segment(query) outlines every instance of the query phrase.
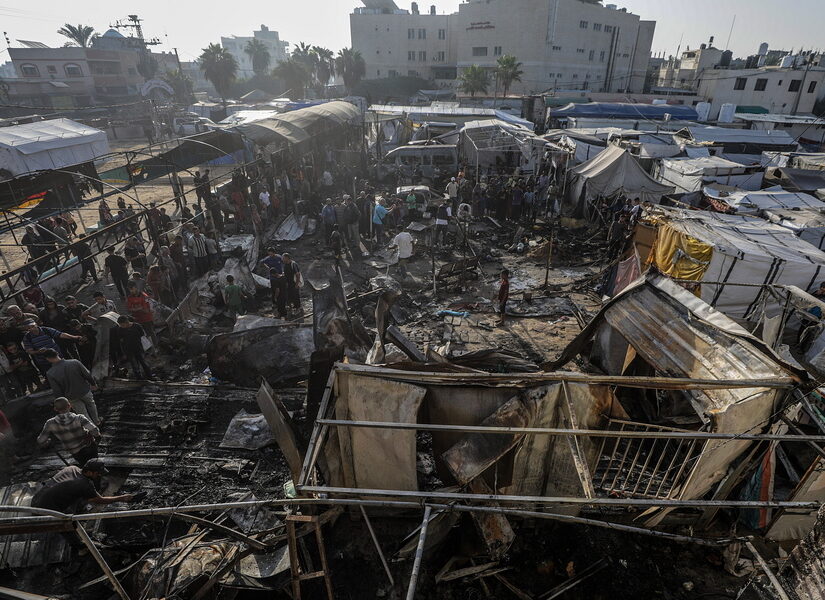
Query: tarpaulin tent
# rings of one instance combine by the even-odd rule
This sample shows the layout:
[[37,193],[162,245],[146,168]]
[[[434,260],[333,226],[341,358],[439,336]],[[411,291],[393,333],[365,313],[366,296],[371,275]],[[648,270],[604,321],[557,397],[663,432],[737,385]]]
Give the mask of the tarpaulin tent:
[[825,171],[789,168],[771,167],[766,170],[765,175],[765,182],[773,185],[777,185],[788,190],[813,193],[821,189],[825,188]]
[[747,167],[738,163],[714,156],[694,158],[673,158],[661,160],[657,165],[654,172],[654,177],[662,183],[673,186],[680,192],[691,192],[698,191],[707,185],[714,182],[747,190],[756,190],[760,189],[762,182],[761,166]]
[[636,199],[658,203],[661,197],[674,191],[673,187],[657,182],[648,175],[629,152],[617,146],[609,146],[596,157],[568,171],[568,180],[563,212],[566,216],[578,219],[586,218],[589,212],[589,207],[596,198],[623,195],[630,199]]
[[0,127],[0,180],[10,178],[18,175],[48,170],[60,169],[92,161],[110,152],[106,132],[63,118],[55,119],[5,127]]
[[[637,244],[643,259],[671,278],[700,282],[699,290],[703,300],[732,318],[747,318],[760,309],[763,302],[770,313],[779,312],[780,306],[756,284],[773,284],[794,285],[806,291],[816,288],[825,274],[825,253],[797,237],[790,229],[766,222],[762,219],[709,212],[658,208],[655,215],[645,216],[646,221],[656,226],[656,240],[648,254],[641,245]],[[739,283],[747,286],[733,285]]]
[[361,114],[359,107],[344,101],[335,101],[305,108],[286,113],[266,119],[240,125],[232,129],[255,142],[258,146],[264,146],[275,143],[297,145],[311,141],[314,137],[329,133],[332,130],[339,128],[360,118]]
[[783,151],[794,151],[798,149],[797,141],[786,131],[780,130],[749,130],[704,126],[690,126],[677,132],[677,137],[697,143],[719,146],[723,147],[727,153],[750,154],[761,154],[764,150]]
[[809,170],[825,170],[825,153],[780,152],[773,152],[767,151],[762,153],[762,158],[761,163],[763,167],[786,167]]
[[666,115],[670,115],[670,120],[697,121],[699,117],[695,109],[691,106],[650,104],[590,102],[592,103],[571,103],[562,108],[549,111],[549,119],[560,119],[569,117],[588,118],[625,119],[637,119],[664,120]]
[[712,186],[708,186],[704,190],[705,195],[725,203],[732,208],[736,210],[736,214],[743,215],[762,216],[762,212],[766,210],[798,210],[803,209],[821,212],[825,212],[825,203],[811,195],[800,192],[787,191],[778,186],[758,191],[737,190],[722,194]]

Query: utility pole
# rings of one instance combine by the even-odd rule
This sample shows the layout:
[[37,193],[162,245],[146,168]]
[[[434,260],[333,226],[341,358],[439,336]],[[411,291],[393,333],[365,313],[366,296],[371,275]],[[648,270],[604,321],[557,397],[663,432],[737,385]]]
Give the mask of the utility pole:
[[174,53],[176,58],[177,66],[180,73],[182,73],[182,71],[181,62],[179,57],[177,48],[173,48]]

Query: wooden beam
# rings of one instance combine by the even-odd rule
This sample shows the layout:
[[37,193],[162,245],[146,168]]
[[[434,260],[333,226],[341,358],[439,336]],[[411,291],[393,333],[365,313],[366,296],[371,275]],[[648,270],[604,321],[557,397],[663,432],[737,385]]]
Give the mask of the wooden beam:
[[106,575],[116,592],[122,600],[132,600],[117,578],[83,527],[81,523],[75,523],[75,529],[78,536]]

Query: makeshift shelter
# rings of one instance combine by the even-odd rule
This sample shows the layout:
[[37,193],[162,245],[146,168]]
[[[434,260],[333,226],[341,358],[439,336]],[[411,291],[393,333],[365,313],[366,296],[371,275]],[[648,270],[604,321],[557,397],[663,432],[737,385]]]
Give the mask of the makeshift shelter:
[[654,178],[666,184],[674,186],[678,192],[691,192],[698,191],[707,185],[715,183],[736,187],[747,190],[759,190],[762,183],[762,175],[760,166],[749,167],[720,157],[710,156],[694,158],[670,158],[659,161],[654,170]]
[[698,113],[692,106],[678,105],[624,103],[606,103],[602,102],[576,103],[571,103],[561,108],[549,111],[549,119],[562,119],[570,117],[582,118],[627,119],[662,120],[668,119],[680,121],[695,121],[699,119]]
[[297,146],[340,129],[360,119],[361,113],[358,107],[346,101],[334,101],[293,111],[269,118],[239,125],[232,129],[261,146],[272,144]]
[[719,127],[697,126],[695,127],[687,127],[677,132],[676,137],[689,142],[723,148],[725,153],[740,154],[760,154],[764,151],[795,151],[799,148],[796,141],[788,132],[781,130],[774,130],[768,131],[735,129]]
[[493,167],[500,163],[506,164],[510,158],[525,171],[534,171],[544,152],[547,142],[533,133],[532,129],[512,124],[496,119],[469,122],[461,129],[459,137],[466,162],[477,169]]
[[616,146],[609,146],[596,157],[576,167],[568,172],[567,190],[563,211],[566,216],[578,219],[587,218],[590,213],[590,208],[598,198],[605,198],[621,195],[631,199],[636,199],[658,203],[661,197],[674,191],[673,187],[657,182],[648,175],[629,152]]
[[642,261],[674,279],[695,281],[698,295],[707,303],[732,318],[757,320],[763,311],[773,315],[780,311],[776,303],[758,284],[794,285],[806,291],[816,287],[825,273],[825,252],[798,238],[790,229],[755,218],[700,211],[689,211],[660,208],[646,216],[635,232],[635,245]]
[[34,172],[61,169],[93,161],[96,158],[109,153],[108,139],[105,132],[65,118],[54,119],[0,128],[0,180]]
[[820,170],[800,169],[780,167],[769,167],[765,172],[765,183],[774,186],[779,186],[787,190],[811,193],[815,193],[819,190],[825,189],[825,170]]
[[825,170],[825,153],[780,152],[762,152],[761,163],[764,167],[785,167],[808,170]]

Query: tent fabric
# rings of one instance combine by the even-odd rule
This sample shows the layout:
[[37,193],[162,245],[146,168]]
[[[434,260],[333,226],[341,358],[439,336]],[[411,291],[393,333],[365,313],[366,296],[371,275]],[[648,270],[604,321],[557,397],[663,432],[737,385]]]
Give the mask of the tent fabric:
[[762,211],[762,216],[771,222],[790,230],[802,240],[821,250],[825,250],[825,215],[820,211],[803,208],[797,209],[770,208]]
[[[712,256],[702,275],[701,298],[709,304],[733,318],[746,318],[764,302],[766,310],[773,315],[781,310],[773,298],[762,294],[762,289],[752,284],[794,285],[806,291],[816,288],[825,273],[825,252],[800,239],[789,229],[755,218],[700,211],[689,211],[661,208],[660,212],[665,215],[659,224],[657,240],[653,253],[655,265],[661,272],[673,271],[672,257],[677,255],[660,249],[658,245],[674,244],[669,238],[669,230],[685,235],[712,248]],[[749,287],[728,284],[747,283]]]
[[659,229],[655,245],[651,254],[651,260],[662,273],[676,279],[695,281],[701,281],[711,262],[713,255],[713,247],[676,229],[669,224],[663,224]]
[[771,146],[788,146],[796,148],[796,141],[787,131],[779,130],[754,130],[734,129],[719,127],[687,127],[676,134],[681,137],[702,143],[729,144]]
[[640,104],[630,103],[605,103],[601,102],[571,103],[562,108],[550,111],[549,116],[556,119],[569,117],[586,118],[641,119],[663,120],[666,114],[670,115],[671,120],[695,121],[700,117],[693,107],[681,105]]
[[656,181],[649,176],[630,153],[621,147],[611,145],[594,158],[577,166],[569,171],[568,195],[565,199],[565,213],[575,218],[583,218],[590,203],[599,196],[606,197],[622,194],[629,198],[658,203],[662,196],[674,192],[673,188]]
[[765,179],[768,183],[780,186],[788,190],[814,193],[812,192],[825,188],[825,171],[819,170],[814,170],[790,168],[773,167],[766,169]]
[[5,127],[0,127],[0,171],[6,171],[13,176],[47,170],[60,169],[92,161],[110,152],[106,132],[63,118],[55,119]]
[[792,210],[807,209],[820,212],[825,212],[825,203],[811,195],[799,192],[789,192],[778,186],[758,191],[739,190],[723,195],[711,187],[704,188],[705,195],[724,202],[736,210],[738,215],[746,215],[761,216],[761,211],[780,209]]
[[360,117],[360,110],[355,105],[342,101],[337,101],[304,108],[270,118],[239,125],[233,129],[262,147],[274,143],[284,143],[296,145],[306,142],[318,135],[328,132],[331,128],[340,127],[355,120]]
[[656,178],[663,183],[673,185],[678,191],[687,192],[700,191],[706,184],[715,182],[748,190],[759,190],[762,183],[762,174],[753,172],[743,165],[717,156],[708,156],[693,158],[675,158],[662,160],[657,168]]

